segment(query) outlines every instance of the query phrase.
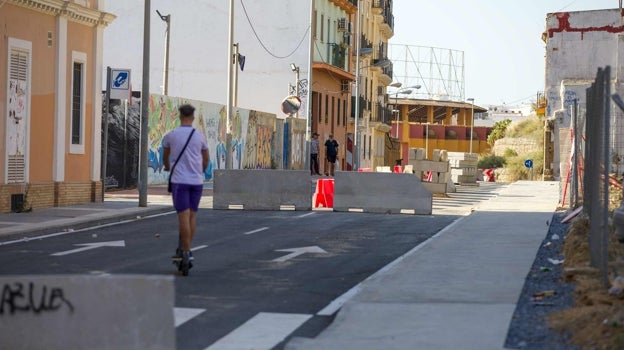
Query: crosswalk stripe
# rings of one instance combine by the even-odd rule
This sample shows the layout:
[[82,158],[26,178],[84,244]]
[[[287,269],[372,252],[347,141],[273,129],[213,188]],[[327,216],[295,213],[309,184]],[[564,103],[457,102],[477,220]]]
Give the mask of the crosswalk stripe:
[[175,328],[183,324],[193,318],[197,316],[205,311],[205,309],[191,308],[182,308],[174,307],[174,320]]
[[269,350],[277,345],[300,326],[313,316],[312,315],[302,314],[268,313],[261,312],[257,314],[242,325],[225,336],[206,349],[207,350],[222,350],[251,349],[260,350],[265,349]]

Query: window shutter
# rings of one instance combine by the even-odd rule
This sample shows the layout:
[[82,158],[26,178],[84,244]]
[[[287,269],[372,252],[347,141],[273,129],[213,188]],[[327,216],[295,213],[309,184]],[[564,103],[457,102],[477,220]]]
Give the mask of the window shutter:
[[[16,84],[17,87],[26,87],[28,80],[28,66],[29,52],[13,48],[11,50],[10,56],[9,79]],[[25,182],[25,159],[24,154],[8,154],[7,175],[7,183],[18,183]]]

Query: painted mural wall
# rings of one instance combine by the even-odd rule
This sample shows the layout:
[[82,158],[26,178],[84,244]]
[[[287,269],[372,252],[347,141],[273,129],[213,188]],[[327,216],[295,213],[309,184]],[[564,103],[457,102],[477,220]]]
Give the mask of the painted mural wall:
[[[305,119],[290,118],[286,120],[277,118],[274,114],[264,112],[234,108],[232,118],[232,169],[291,169],[300,170],[305,168]],[[162,139],[166,133],[179,126],[178,108],[181,104],[190,103],[196,107],[194,127],[205,136],[209,147],[210,162],[205,174],[205,181],[212,180],[214,169],[224,169],[226,156],[226,106],[218,104],[162,95],[151,95],[149,107],[148,148],[148,184],[163,184],[167,182],[169,173],[164,171]],[[138,182],[138,168],[140,148],[140,99],[136,98],[128,104],[118,100],[111,100],[110,114],[108,115],[107,188],[135,188]],[[106,115],[106,107],[104,103],[102,115]],[[104,130],[105,117],[103,119],[102,135]],[[102,150],[104,146],[104,135],[102,137]]]
[[[148,184],[162,184],[167,182],[169,173],[164,171],[162,140],[166,133],[179,126],[178,108],[181,104],[189,103],[196,107],[194,127],[206,137],[209,149],[210,161],[205,173],[205,180],[212,180],[214,169],[224,169],[227,151],[226,146],[226,136],[227,132],[226,121],[226,106],[218,104],[175,97],[159,95],[151,95],[149,109],[148,175]],[[271,146],[275,131],[276,118],[274,114],[257,111],[252,111],[234,107],[231,120],[232,147],[232,169],[270,169],[273,163]]]

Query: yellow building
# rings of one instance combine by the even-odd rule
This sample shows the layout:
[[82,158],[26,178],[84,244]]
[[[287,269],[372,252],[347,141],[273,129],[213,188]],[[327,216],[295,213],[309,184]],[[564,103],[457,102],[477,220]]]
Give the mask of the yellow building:
[[116,17],[103,11],[103,0],[7,0],[0,2],[0,26],[3,32],[0,44],[0,81],[6,82],[0,85],[0,134],[2,149],[0,153],[0,212],[16,211],[98,201],[102,199],[100,168],[101,161],[102,71],[103,30]]

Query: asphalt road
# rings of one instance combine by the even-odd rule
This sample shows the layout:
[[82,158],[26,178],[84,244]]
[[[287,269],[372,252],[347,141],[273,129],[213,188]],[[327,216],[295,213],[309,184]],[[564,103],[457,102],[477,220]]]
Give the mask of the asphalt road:
[[[170,258],[177,244],[177,217],[172,213],[126,223],[0,246],[0,275],[50,274],[136,274],[175,275],[177,347],[181,349],[213,349],[239,346],[268,324],[273,328],[280,328],[282,333],[273,335],[280,339],[293,336],[314,337],[331,322],[341,297],[359,283],[459,218],[455,213],[464,212],[481,201],[496,195],[499,186],[470,189],[451,198],[434,200],[434,216],[343,213],[327,211],[300,212],[290,211],[225,211],[201,209],[198,215],[198,229],[194,242],[195,264],[188,277],[179,276]],[[111,246],[86,249],[84,244],[95,244],[109,241]],[[279,350],[284,342],[276,341],[270,346]],[[181,322],[178,316],[180,310],[185,310]]]
[[[198,230],[194,243],[195,264],[188,277],[176,277],[176,307],[206,310],[177,328],[178,349],[204,349],[260,313],[293,314],[303,315],[304,324],[294,334],[312,337],[331,321],[331,316],[314,316],[324,307],[370,275],[436,233],[457,218],[453,216],[372,215],[359,213],[311,212],[254,212],[201,210],[198,214]],[[44,239],[32,239],[26,242],[0,246],[0,274],[153,274],[178,275],[170,259],[177,243],[177,221],[173,214]],[[113,246],[68,253],[80,244],[122,241],[124,246]],[[281,250],[316,246],[313,251],[288,259],[292,252]]]

